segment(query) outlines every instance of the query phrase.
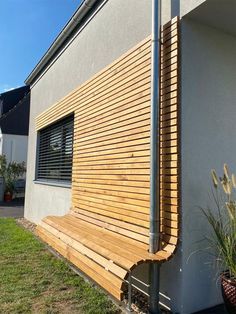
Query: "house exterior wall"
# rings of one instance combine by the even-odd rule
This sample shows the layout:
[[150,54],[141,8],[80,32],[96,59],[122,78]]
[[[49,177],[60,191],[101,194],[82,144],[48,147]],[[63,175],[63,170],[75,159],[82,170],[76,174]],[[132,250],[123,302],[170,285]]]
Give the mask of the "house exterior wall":
[[35,85],[31,88],[31,103],[28,158],[26,200],[25,207],[25,215],[28,219],[37,223],[44,217],[51,214],[64,214],[70,209],[71,201],[71,190],[66,188],[42,185],[33,183],[35,175],[36,147],[35,117],[59,100],[129,49],[149,35],[151,31],[151,0],[143,1],[130,0],[128,1],[116,0],[114,1],[108,1],[76,38],[53,65]]
[[[151,30],[151,0],[140,1],[134,0],[125,1],[119,0],[115,0],[107,2],[100,12],[96,15],[71,44],[42,77],[31,89],[31,103],[28,160],[25,212],[26,218],[37,223],[44,217],[48,215],[64,215],[71,207],[71,190],[67,188],[37,184],[33,183],[35,176],[35,169],[37,138],[35,118],[44,111],[107,65],[150,34]],[[186,314],[199,307],[205,307],[209,303],[204,300],[197,304],[193,301],[187,302],[192,297],[197,297],[193,293],[193,289],[187,286],[183,279],[188,282],[188,274],[193,268],[186,266],[187,253],[182,257],[183,250],[190,250],[190,244],[187,240],[188,234],[183,232],[184,248],[181,243],[177,254],[171,261],[163,265],[161,269],[161,301],[166,304],[175,312]],[[190,1],[191,5],[183,1],[180,4],[180,12],[186,13],[202,1]],[[178,9],[176,2],[174,11],[165,6],[166,13],[163,13],[163,23],[168,21]],[[194,200],[184,194],[184,198],[186,209],[189,201]],[[187,153],[183,156],[189,171],[190,167]],[[143,277],[147,279],[147,269],[141,271]],[[187,63],[183,75],[189,75]],[[188,140],[185,138],[182,148],[188,145]],[[186,46],[188,31],[183,37]],[[195,286],[201,291],[201,281]],[[183,98],[187,107],[188,98]],[[188,114],[193,118],[192,114],[188,109]],[[188,88],[185,84],[182,91]],[[187,173],[184,168],[183,175]],[[183,224],[188,224],[186,219]],[[189,62],[192,60],[189,55]],[[183,259],[185,264],[182,264]]]
[[188,13],[207,0],[162,0],[161,7],[161,23],[162,25],[166,23],[172,18],[176,16],[182,17]]
[[1,154],[4,154],[9,162],[15,161],[18,162],[27,162],[27,156],[28,140],[28,136],[17,135],[7,134],[1,134]]
[[183,283],[182,313],[187,314],[215,305],[222,302],[219,288],[216,282],[217,276],[213,265],[209,263],[212,257],[201,250],[209,244],[201,241],[208,232],[208,227],[197,206],[206,206],[211,204],[209,197],[211,184],[210,171],[214,167],[220,175],[225,161],[235,173],[236,169],[235,157],[236,151],[236,141],[234,135],[236,131],[235,118],[235,107],[236,91],[235,87],[236,77],[236,65],[235,61],[236,49],[236,38],[221,31],[183,18],[182,23],[182,98],[181,102],[182,110],[182,218],[182,243],[183,259],[182,263]]

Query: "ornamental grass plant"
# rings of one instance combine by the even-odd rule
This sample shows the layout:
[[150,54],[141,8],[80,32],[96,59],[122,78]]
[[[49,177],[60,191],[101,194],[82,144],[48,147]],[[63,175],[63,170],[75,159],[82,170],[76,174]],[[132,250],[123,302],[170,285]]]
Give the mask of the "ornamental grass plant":
[[225,273],[229,279],[236,280],[236,176],[228,170],[228,166],[224,164],[222,177],[218,176],[215,170],[211,171],[213,186],[212,191],[215,208],[201,208],[201,209],[211,228],[211,236],[206,237],[210,245],[210,246],[216,254],[216,262],[219,267],[221,272]]

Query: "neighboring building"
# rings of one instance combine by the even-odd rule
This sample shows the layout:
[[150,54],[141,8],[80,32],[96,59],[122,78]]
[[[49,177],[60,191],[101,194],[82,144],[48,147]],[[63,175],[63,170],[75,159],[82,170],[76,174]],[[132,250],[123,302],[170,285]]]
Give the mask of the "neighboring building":
[[7,158],[8,162],[14,161],[19,162],[26,162],[27,160],[28,135],[29,125],[30,98],[29,90],[30,92],[29,86],[25,86],[0,94],[0,154],[5,155]]
[[[197,207],[209,204],[208,193],[210,186],[209,175],[211,168],[221,169],[225,161],[236,171],[235,155],[236,151],[235,131],[236,67],[236,9],[234,0],[184,0],[162,1],[161,21],[163,26],[162,41],[160,132],[161,169],[160,174],[161,234],[162,238],[160,252],[153,257],[148,253],[150,210],[149,196],[150,148],[150,100],[151,52],[150,48],[151,20],[151,0],[109,0],[105,1],[88,0],[83,3],[26,80],[31,88],[31,100],[25,217],[40,225],[37,232],[48,243],[117,298],[121,298],[124,291],[123,279],[127,280],[132,270],[134,284],[139,285],[141,280],[148,285],[148,266],[153,259],[166,262],[161,266],[160,301],[176,313],[189,314],[222,302],[214,271],[209,262],[211,257],[201,251],[205,245],[202,240],[209,230]],[[139,263],[143,264],[133,272],[133,268]],[[165,261],[174,255],[176,247],[176,253],[170,261]]]

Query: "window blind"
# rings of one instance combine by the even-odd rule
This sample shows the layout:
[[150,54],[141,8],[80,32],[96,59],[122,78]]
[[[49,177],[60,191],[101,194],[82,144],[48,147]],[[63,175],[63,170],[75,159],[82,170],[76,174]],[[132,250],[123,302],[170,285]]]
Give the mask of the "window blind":
[[63,182],[61,181],[71,182],[72,172],[73,146],[73,139],[74,119],[73,115],[68,117],[40,130],[38,136],[39,136],[37,158],[36,180],[57,181]]

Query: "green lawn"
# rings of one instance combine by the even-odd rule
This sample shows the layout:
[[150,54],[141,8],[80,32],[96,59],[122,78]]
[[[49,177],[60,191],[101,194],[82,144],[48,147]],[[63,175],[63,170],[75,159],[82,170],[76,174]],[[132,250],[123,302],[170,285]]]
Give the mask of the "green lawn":
[[106,313],[119,313],[119,311],[103,292],[94,288],[77,275],[62,261],[53,256],[45,247],[42,243],[35,238],[30,232],[17,225],[14,219],[2,219],[0,221],[0,313],[62,313],[66,313],[70,314],[77,313],[89,313],[93,314]]

